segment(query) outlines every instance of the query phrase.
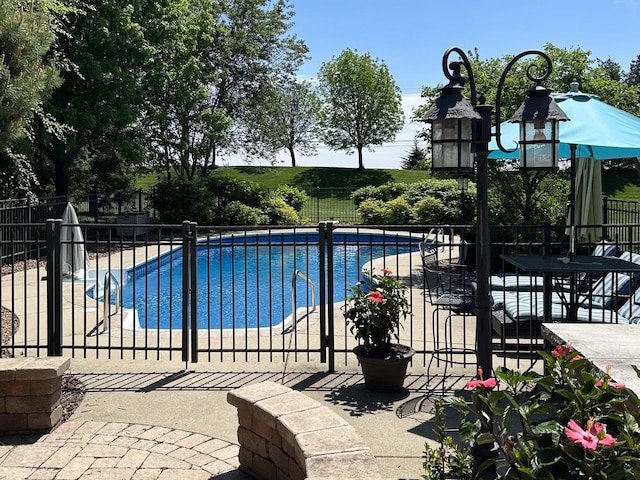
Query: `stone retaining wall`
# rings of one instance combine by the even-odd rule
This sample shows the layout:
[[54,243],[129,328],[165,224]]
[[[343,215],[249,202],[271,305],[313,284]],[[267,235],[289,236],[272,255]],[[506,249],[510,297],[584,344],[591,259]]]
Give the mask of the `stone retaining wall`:
[[62,375],[69,369],[70,359],[62,357],[37,357],[33,358],[6,358],[0,359],[0,433],[33,432],[50,431],[62,417],[61,395]]
[[241,467],[249,471],[259,479],[269,480],[338,479],[379,479],[380,475],[373,455],[352,426],[327,407],[301,393],[274,382],[264,382],[229,391],[227,401],[237,408],[239,421],[238,438],[240,445],[239,459]]

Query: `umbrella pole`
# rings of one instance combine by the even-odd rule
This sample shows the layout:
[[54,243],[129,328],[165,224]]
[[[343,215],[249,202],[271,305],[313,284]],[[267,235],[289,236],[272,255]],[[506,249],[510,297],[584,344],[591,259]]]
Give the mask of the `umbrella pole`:
[[575,227],[576,216],[575,212],[576,198],[575,200],[576,190],[576,174],[575,170],[576,168],[576,144],[570,144],[570,198],[570,226]]
[[[575,213],[576,202],[576,144],[570,144],[570,161],[571,165],[570,180],[571,201],[570,222],[570,240],[569,238],[570,249],[569,256],[573,262],[575,258],[576,253],[575,248],[575,230],[576,212]],[[576,297],[576,274],[572,273],[570,277],[570,305],[575,305]],[[568,318],[575,321],[575,314],[572,309],[568,311]]]

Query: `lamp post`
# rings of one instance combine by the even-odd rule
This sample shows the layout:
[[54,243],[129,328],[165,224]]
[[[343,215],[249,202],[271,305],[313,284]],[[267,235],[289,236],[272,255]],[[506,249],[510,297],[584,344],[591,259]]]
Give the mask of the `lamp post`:
[[[477,96],[474,78],[469,60],[462,50],[453,46],[445,52],[442,62],[443,72],[450,82],[442,88],[439,96],[422,119],[431,124],[433,171],[443,171],[456,172],[460,175],[476,172],[477,191],[476,260],[477,289],[476,294],[476,318],[477,364],[487,376],[492,374],[492,338],[491,315],[492,300],[489,279],[491,262],[488,208],[488,145],[492,136],[492,120],[495,116],[495,135],[498,147],[505,152],[515,151],[504,148],[500,140],[501,96],[505,80],[513,65],[523,57],[530,55],[539,56],[547,63],[538,76],[538,69],[534,63],[526,69],[527,78],[534,83],[526,100],[508,121],[520,123],[520,169],[557,169],[559,122],[569,119],[550,96],[550,90],[541,85],[552,72],[552,60],[542,51],[529,50],[516,55],[506,66],[498,83],[495,106],[487,105],[483,95]],[[463,66],[468,76],[471,99],[470,103],[463,95],[465,78],[460,71]],[[452,53],[458,54],[460,60],[449,63],[449,58]]]
[[464,226],[466,216],[465,215],[465,202],[466,192],[468,191],[468,187],[469,181],[468,177],[463,175],[458,178],[458,187],[461,193],[460,200],[460,224]]
[[[535,64],[526,69],[526,75],[535,85],[529,92],[529,97],[508,121],[520,123],[520,169],[557,169],[558,157],[558,122],[569,119],[550,96],[550,90],[541,85],[553,70],[551,60],[544,52],[531,50],[516,55],[508,64],[502,74],[498,84],[495,107],[485,104],[484,96],[480,95],[479,104],[472,69],[467,57],[459,47],[452,47],[446,51],[443,57],[443,71],[449,82],[422,119],[431,124],[433,171],[454,171],[461,175],[476,172],[477,190],[476,263],[477,286],[476,297],[477,319],[478,366],[488,375],[492,373],[491,314],[492,301],[489,288],[490,258],[488,204],[488,145],[491,139],[492,117],[496,119],[495,134],[498,147],[505,152],[515,151],[503,147],[500,137],[500,102],[505,79],[513,65],[524,56],[535,55],[545,60],[546,67],[540,76],[536,74]],[[467,71],[471,96],[471,103],[462,94],[466,78],[461,73],[462,66]],[[455,52],[461,60],[449,63],[449,56]]]

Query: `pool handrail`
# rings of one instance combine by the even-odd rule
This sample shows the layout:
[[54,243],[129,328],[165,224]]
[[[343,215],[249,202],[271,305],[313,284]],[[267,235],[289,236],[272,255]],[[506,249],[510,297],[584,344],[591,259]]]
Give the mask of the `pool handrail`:
[[106,271],[105,276],[103,290],[103,324],[102,333],[106,331],[110,330],[111,302],[110,304],[111,286],[112,281],[114,284],[116,296],[115,301],[116,309],[114,313],[118,313],[120,303],[121,287],[119,282],[115,276],[111,271]]
[[316,286],[314,282],[304,273],[300,270],[296,269],[293,274],[292,279],[292,307],[291,324],[285,330],[284,334],[294,329],[297,324],[297,278],[299,277],[311,285],[312,291],[312,307],[310,312],[314,312],[317,308],[316,295]]

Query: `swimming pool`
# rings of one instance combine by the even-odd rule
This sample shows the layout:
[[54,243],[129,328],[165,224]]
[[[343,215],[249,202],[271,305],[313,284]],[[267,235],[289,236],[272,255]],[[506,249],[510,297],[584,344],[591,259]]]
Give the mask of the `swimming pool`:
[[[197,251],[197,274],[196,289],[198,329],[239,329],[277,326],[292,313],[292,281],[296,270],[300,271],[319,288],[320,272],[318,233],[302,233],[288,234],[278,233],[229,236],[198,243]],[[156,329],[182,328],[182,250],[180,248],[124,272],[122,283],[122,303],[124,308],[135,309],[138,326],[143,328]],[[348,287],[360,280],[362,267],[373,259],[417,250],[419,238],[399,235],[361,234],[333,234],[334,303],[343,300]],[[299,277],[297,281],[296,308],[311,306],[313,295],[311,285]]]

